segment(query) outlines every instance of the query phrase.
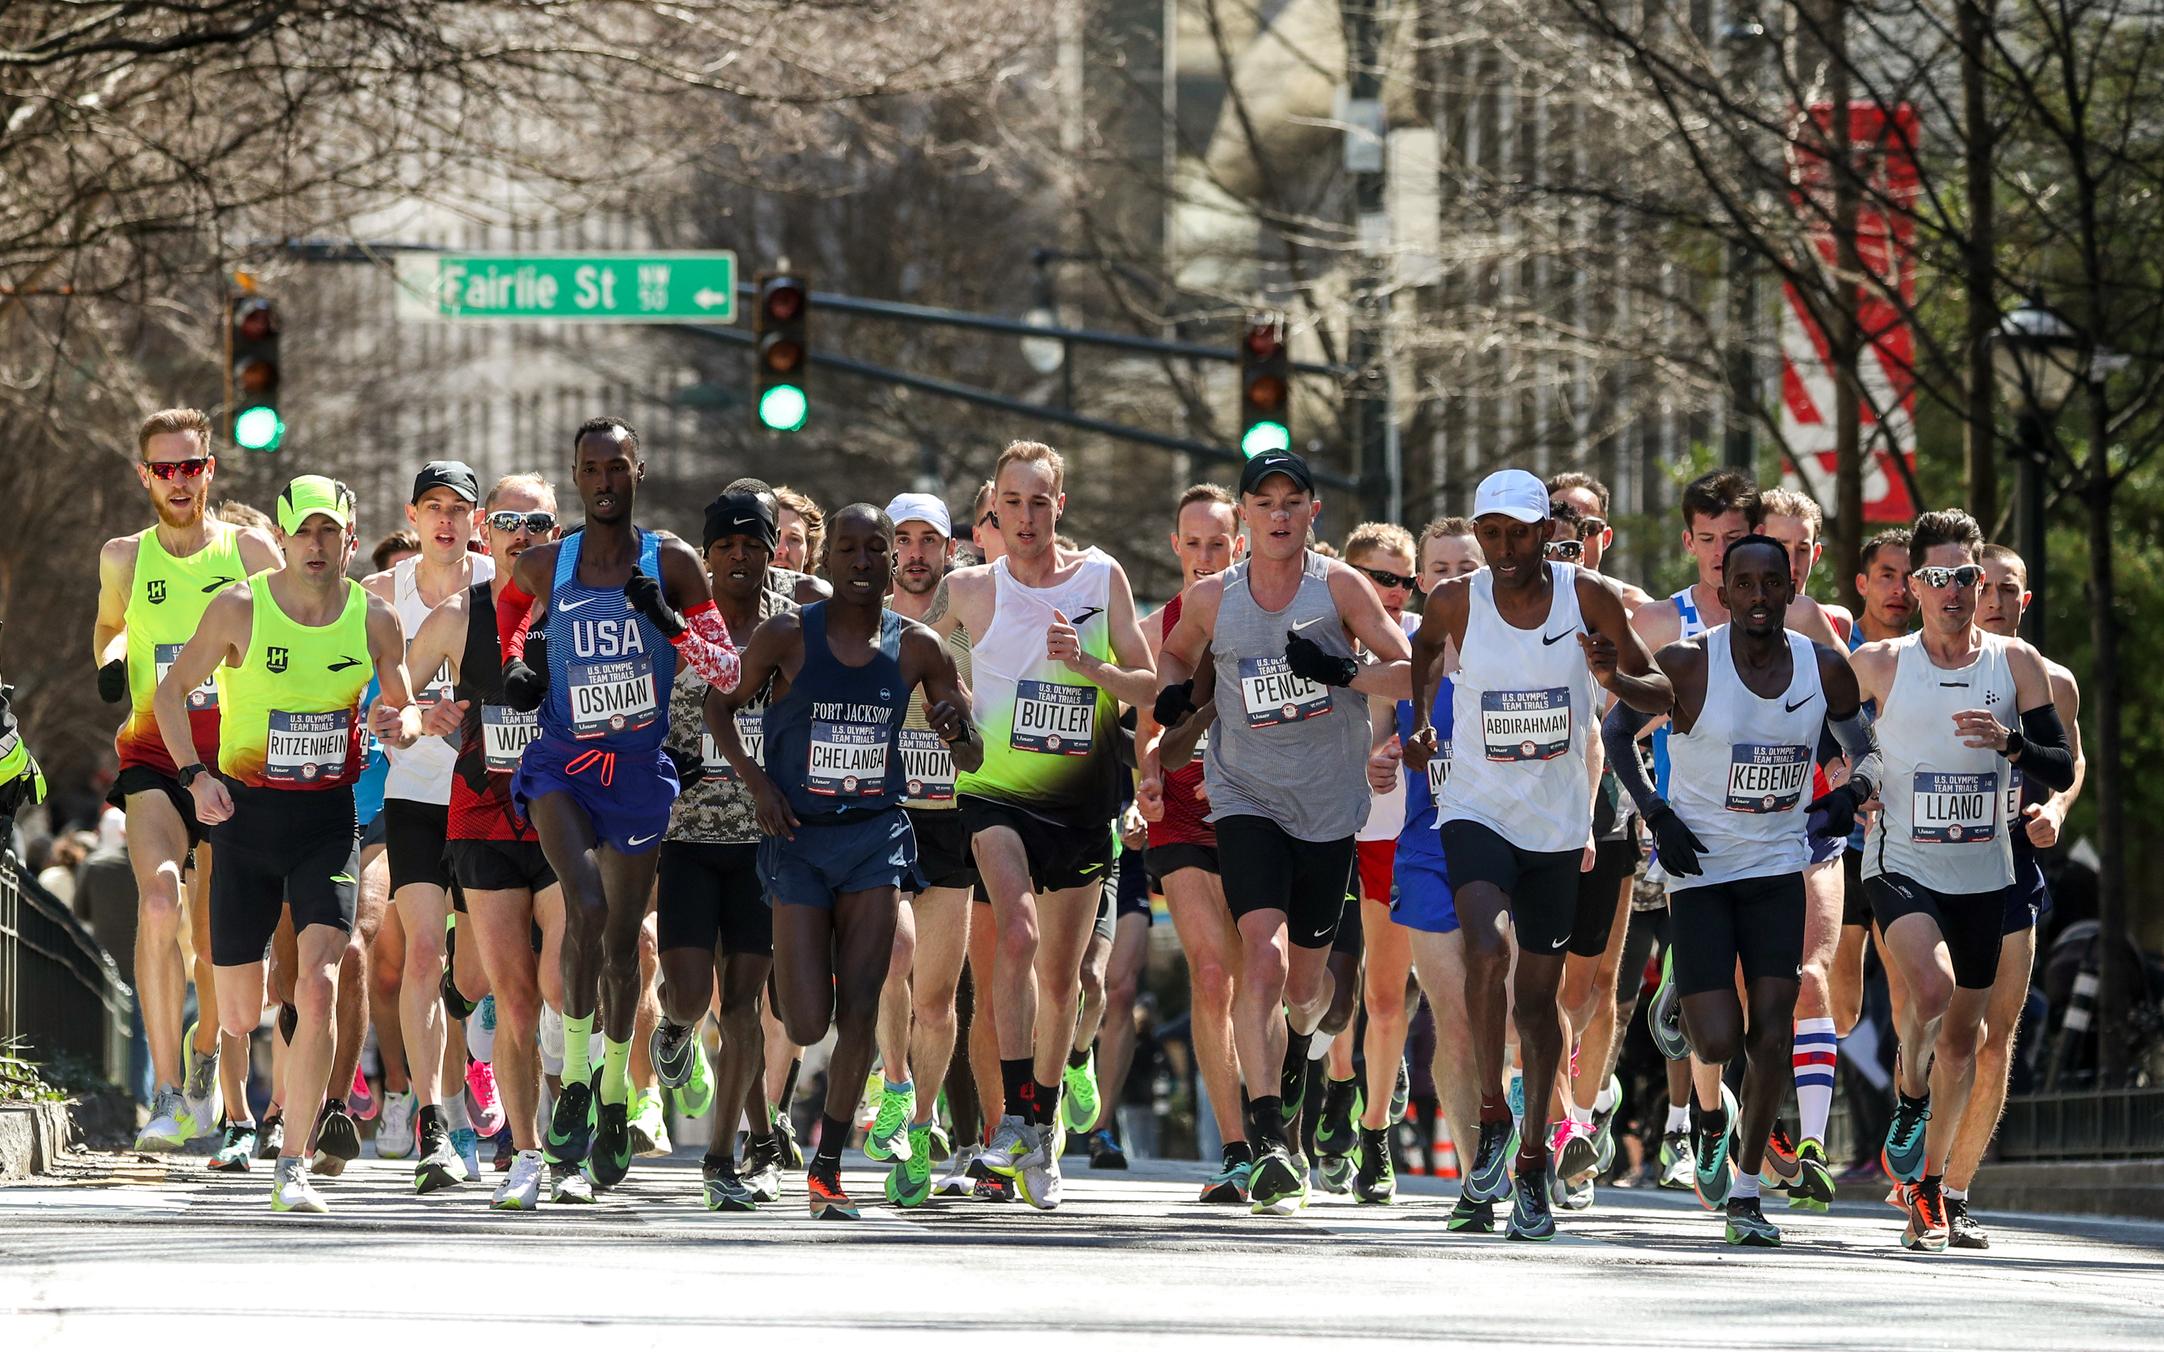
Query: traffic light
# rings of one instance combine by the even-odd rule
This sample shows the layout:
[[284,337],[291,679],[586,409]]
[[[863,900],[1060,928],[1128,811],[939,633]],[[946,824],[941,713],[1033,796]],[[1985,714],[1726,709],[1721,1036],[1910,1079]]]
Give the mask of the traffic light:
[[228,300],[229,389],[226,404],[230,421],[230,439],[239,449],[261,452],[276,452],[287,429],[280,410],[279,316],[273,301],[259,294],[243,294]]
[[804,377],[809,353],[806,331],[809,303],[809,288],[804,278],[786,272],[759,276],[754,321],[756,338],[756,413],[762,425],[775,431],[792,432],[803,427],[809,412]]
[[1240,451],[1248,457],[1290,448],[1289,403],[1291,369],[1282,315],[1252,317],[1247,323],[1240,352],[1241,372]]

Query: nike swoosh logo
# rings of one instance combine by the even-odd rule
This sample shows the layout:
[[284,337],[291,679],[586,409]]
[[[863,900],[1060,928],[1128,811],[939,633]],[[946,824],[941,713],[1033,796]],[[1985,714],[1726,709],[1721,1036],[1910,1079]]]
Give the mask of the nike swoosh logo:
[[557,609],[563,612],[568,612],[594,602],[602,598],[590,596],[573,601],[563,602],[557,605]]
[[1542,641],[1544,646],[1548,646],[1560,641],[1571,636],[1574,631],[1564,631],[1564,632],[1553,636],[1543,635]]
[[1100,607],[1091,607],[1071,617],[1069,622],[1071,626],[1077,628],[1095,616],[1102,613],[1104,608]]
[[327,665],[327,670],[331,672],[338,672],[362,665],[361,660],[348,657]]
[[627,844],[632,847],[637,847],[657,839],[658,833],[654,833],[643,837],[631,837],[627,839]]
[[1330,616],[1318,616],[1305,621],[1296,623],[1291,626],[1291,631],[1296,633],[1315,624],[1320,623]]
[[222,575],[214,578],[200,589],[203,594],[212,594],[232,584],[236,579],[232,577]]
[[347,885],[352,885],[356,883],[356,879],[350,875],[340,874],[334,874],[329,880],[336,884]]
[[1793,712],[1799,709],[1816,697],[1815,694],[1811,696],[1807,696],[1802,700],[1792,704],[1784,703],[1784,709],[1788,712]]

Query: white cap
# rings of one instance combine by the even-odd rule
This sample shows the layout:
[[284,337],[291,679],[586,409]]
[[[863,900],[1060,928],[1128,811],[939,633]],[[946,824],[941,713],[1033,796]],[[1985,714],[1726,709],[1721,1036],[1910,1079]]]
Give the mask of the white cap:
[[935,495],[910,492],[897,495],[887,506],[886,513],[896,527],[910,521],[922,521],[933,525],[943,537],[951,539],[953,535],[950,515],[947,506]]
[[1500,513],[1525,523],[1547,520],[1551,515],[1550,501],[1544,483],[1530,472],[1515,468],[1496,471],[1482,480],[1477,489],[1473,511],[1474,518]]

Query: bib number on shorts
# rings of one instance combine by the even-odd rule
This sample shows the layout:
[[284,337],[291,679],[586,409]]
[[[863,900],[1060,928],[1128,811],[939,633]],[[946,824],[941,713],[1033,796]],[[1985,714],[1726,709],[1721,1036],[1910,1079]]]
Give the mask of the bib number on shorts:
[[1036,680],[1018,680],[1010,745],[1013,749],[1055,755],[1088,756],[1094,748],[1094,722],[1098,692],[1094,686],[1076,686]]
[[[207,677],[202,684],[188,692],[186,699],[189,711],[211,710],[219,707],[214,677]],[[184,646],[180,643],[160,643],[154,645],[154,684],[162,683]]]
[[1482,731],[1485,759],[1494,762],[1550,761],[1567,753],[1572,729],[1572,713],[1568,688],[1558,687],[1538,690],[1493,690],[1481,692]]
[[269,714],[265,764],[261,775],[268,784],[313,785],[336,777],[347,765],[353,715],[345,711],[295,713],[273,710]]
[[636,660],[589,663],[575,661],[567,664],[568,698],[574,738],[591,739],[640,731],[656,722],[658,706],[653,672],[647,662]]
[[886,727],[873,724],[813,720],[810,725],[806,787],[809,792],[824,796],[850,798],[873,797],[884,792],[886,784],[888,743]]
[[488,772],[509,774],[515,771],[526,746],[539,734],[537,713],[517,711],[506,706],[484,705],[482,709],[483,744],[485,768]]
[[1238,658],[1238,672],[1242,702],[1250,729],[1259,729],[1296,723],[1331,712],[1334,701],[1330,688],[1293,674],[1283,655]]
[[1774,814],[1793,810],[1800,803],[1811,769],[1808,747],[1797,745],[1738,743],[1733,745],[1724,805],[1727,811],[1757,815]]
[[1439,742],[1438,750],[1430,759],[1427,766],[1427,778],[1432,801],[1438,804],[1450,774],[1452,745],[1450,738]]
[[[763,743],[763,717],[764,705],[737,709],[734,716],[738,740],[754,762],[764,768]],[[701,739],[704,778],[709,781],[736,782],[739,778],[734,768],[721,753],[711,734],[702,730]]]
[[948,802],[954,798],[956,773],[950,750],[938,734],[928,729],[902,728],[899,743],[908,799],[919,802]]
[[1995,773],[1917,772],[1913,777],[1912,841],[1925,844],[1962,844],[1982,842],[1994,838],[2003,808]]

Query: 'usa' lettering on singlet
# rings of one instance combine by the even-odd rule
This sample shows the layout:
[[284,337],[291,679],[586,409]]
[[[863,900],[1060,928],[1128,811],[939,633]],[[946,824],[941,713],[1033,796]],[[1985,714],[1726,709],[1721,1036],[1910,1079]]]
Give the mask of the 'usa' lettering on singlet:
[[507,774],[515,771],[526,746],[539,734],[538,713],[517,711],[506,706],[484,705],[482,711],[483,744],[485,768],[490,772]]
[[1959,773],[1919,771],[1913,777],[1913,797],[1912,840],[1919,844],[1970,844],[1994,839],[2002,810],[1995,772]]
[[938,734],[928,729],[903,728],[900,732],[899,744],[908,798],[924,802],[946,802],[954,798],[956,773],[950,750]]
[[1480,693],[1484,754],[1488,761],[1503,762],[1543,761],[1559,757],[1568,752],[1572,728],[1572,713],[1568,688],[1559,687],[1537,690],[1491,690]]
[[1733,743],[1724,808],[1728,811],[1751,814],[1772,814],[1792,810],[1799,803],[1810,772],[1809,749],[1799,745]]
[[1013,749],[1057,755],[1086,756],[1093,750],[1097,692],[1094,686],[1075,686],[1036,680],[1017,681],[1017,694],[1010,744]]
[[266,783],[308,784],[338,772],[346,764],[349,744],[350,716],[346,711],[297,713],[274,710],[269,713],[265,765],[262,773]]
[[[754,762],[764,768],[763,705],[739,708],[734,716],[738,740]],[[722,754],[711,733],[702,731],[703,778],[711,781],[734,782],[739,778],[734,768]]]
[[1258,729],[1300,722],[1330,712],[1334,705],[1330,689],[1292,673],[1285,656],[1240,657],[1237,665],[1243,705],[1249,728]]
[[[160,643],[154,645],[154,683],[162,683],[185,644],[178,643]],[[206,677],[202,684],[187,693],[187,706],[192,711],[214,709],[219,706],[214,678]]]

